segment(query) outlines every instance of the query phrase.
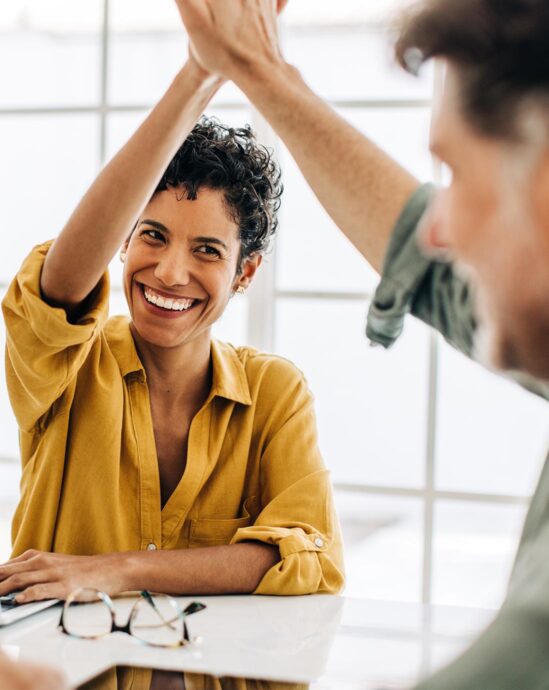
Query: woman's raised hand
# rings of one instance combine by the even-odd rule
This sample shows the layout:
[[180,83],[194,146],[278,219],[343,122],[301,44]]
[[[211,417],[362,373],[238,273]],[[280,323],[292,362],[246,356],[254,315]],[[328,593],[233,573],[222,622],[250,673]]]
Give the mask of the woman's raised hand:
[[287,5],[287,0],[175,0],[190,39],[190,52],[194,59],[207,71],[227,79],[234,79],[239,70],[246,69],[257,63],[268,64],[281,60],[277,30],[277,14]]

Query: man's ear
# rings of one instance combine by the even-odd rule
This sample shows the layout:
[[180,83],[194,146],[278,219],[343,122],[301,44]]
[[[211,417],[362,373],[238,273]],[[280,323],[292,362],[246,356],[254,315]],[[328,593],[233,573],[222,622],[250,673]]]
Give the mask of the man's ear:
[[242,264],[241,270],[235,282],[234,289],[237,290],[240,288],[247,289],[253,280],[256,272],[262,262],[263,256],[260,254],[255,254],[245,259]]

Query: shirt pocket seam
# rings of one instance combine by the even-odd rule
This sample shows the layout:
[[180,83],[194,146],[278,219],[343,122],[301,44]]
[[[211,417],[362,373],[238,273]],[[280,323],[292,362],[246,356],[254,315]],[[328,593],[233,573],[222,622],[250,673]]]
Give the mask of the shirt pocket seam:
[[189,544],[207,542],[224,543],[229,544],[235,533],[241,528],[249,526],[253,523],[253,518],[248,509],[255,499],[253,497],[246,500],[243,506],[243,516],[236,518],[197,518],[191,520],[189,539]]

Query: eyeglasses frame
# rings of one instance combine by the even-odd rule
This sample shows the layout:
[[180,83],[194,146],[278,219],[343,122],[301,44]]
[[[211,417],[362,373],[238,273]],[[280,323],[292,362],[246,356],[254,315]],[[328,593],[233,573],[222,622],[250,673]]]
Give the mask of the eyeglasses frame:
[[[77,589],[70,593],[64,603],[58,627],[63,633],[77,639],[95,640],[100,639],[114,632],[124,632],[143,644],[159,648],[179,648],[193,643],[196,639],[190,637],[186,623],[185,618],[206,608],[205,604],[195,601],[191,602],[185,609],[181,609],[174,597],[166,594],[152,593],[146,590],[139,592],[139,597],[132,607],[125,625],[117,625],[116,620],[116,612],[114,604],[110,596],[101,590],[86,587]],[[87,603],[85,602],[77,602],[76,597],[86,591],[94,592],[98,596],[98,600],[103,602],[107,607],[111,616],[111,627],[110,631],[95,635],[76,635],[68,630],[65,623],[65,613],[73,603]],[[142,639],[131,632],[131,625],[143,599],[153,608],[157,611],[164,625],[168,626],[179,618],[183,619],[182,639],[176,643],[168,644],[159,644]],[[154,595],[168,598],[174,605],[174,609],[177,614],[176,618],[166,621],[162,617],[158,611],[154,599]]]

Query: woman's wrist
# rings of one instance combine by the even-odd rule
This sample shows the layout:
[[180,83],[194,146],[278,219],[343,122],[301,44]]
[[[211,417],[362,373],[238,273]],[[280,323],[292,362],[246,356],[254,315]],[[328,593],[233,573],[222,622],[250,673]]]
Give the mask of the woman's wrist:
[[138,588],[133,585],[135,570],[132,566],[131,557],[132,552],[112,552],[114,553],[101,554],[94,557],[98,559],[97,566],[104,576],[101,579],[105,582],[109,583],[108,592],[114,594],[135,590]]
[[174,82],[180,84],[186,88],[190,87],[197,93],[211,98],[225,82],[223,78],[217,75],[212,74],[203,69],[191,55],[176,76]]

